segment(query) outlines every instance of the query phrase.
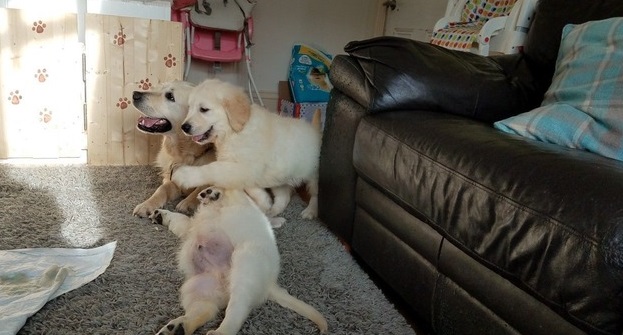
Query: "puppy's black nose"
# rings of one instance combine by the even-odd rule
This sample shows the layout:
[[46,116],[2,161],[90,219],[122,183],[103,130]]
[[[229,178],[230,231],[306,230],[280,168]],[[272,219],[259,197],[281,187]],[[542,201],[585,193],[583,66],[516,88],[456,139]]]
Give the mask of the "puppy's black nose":
[[191,128],[192,128],[190,124],[188,123],[184,123],[181,127],[181,128],[185,133],[190,134]]
[[132,97],[134,102],[141,100],[143,96],[143,93],[138,91],[133,91],[133,93]]

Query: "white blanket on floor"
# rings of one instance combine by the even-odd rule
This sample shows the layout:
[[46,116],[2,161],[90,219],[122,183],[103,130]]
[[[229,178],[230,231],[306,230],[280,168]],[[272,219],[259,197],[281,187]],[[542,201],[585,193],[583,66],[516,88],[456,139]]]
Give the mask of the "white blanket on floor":
[[26,320],[44,306],[46,302],[83,285],[96,278],[106,270],[112,259],[117,242],[112,242],[98,248],[88,249],[36,248],[32,249],[0,250],[0,326],[0,335],[15,335],[24,324]]

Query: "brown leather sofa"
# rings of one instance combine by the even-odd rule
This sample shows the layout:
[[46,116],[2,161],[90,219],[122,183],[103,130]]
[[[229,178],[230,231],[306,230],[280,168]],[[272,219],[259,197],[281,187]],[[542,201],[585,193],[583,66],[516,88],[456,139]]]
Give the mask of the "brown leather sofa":
[[552,80],[562,28],[566,23],[577,23],[623,15],[623,0],[540,0],[523,54],[486,57],[443,49],[426,43],[390,37],[351,42],[345,48],[346,54],[335,57],[329,76],[334,86],[328,106],[320,162],[319,217],[351,247],[352,251],[396,291],[437,334],[623,334],[623,163],[587,152],[506,134],[492,128],[492,122],[538,107]]

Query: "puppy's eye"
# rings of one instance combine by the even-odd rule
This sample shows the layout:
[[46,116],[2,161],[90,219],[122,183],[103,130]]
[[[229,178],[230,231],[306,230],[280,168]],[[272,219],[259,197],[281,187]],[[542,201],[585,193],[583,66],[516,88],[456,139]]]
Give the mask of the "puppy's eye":
[[165,94],[165,98],[170,101],[173,102],[175,102],[175,98],[173,93],[171,92],[166,92]]
[[209,111],[210,109],[208,108],[200,107],[200,111],[201,113],[205,113]]

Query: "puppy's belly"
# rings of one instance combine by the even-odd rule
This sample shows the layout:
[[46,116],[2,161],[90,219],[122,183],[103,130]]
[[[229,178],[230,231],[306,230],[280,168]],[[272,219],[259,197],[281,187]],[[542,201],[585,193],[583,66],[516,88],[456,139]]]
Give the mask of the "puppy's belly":
[[192,253],[192,261],[195,274],[216,271],[227,271],[230,267],[232,255],[234,248],[228,237],[223,232],[211,232],[207,234],[202,234],[197,236],[194,245],[194,249]]

